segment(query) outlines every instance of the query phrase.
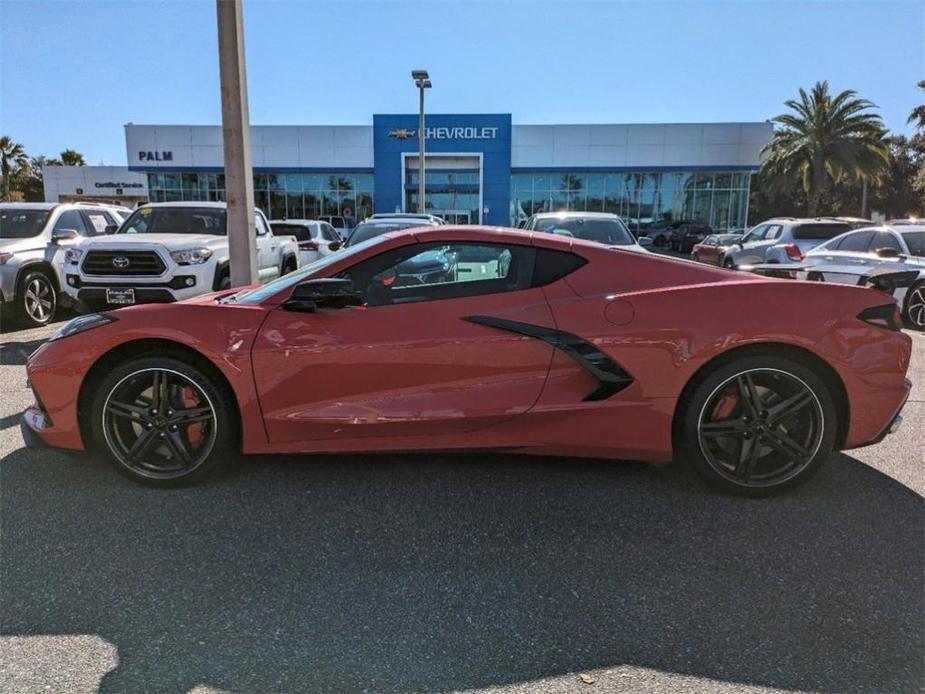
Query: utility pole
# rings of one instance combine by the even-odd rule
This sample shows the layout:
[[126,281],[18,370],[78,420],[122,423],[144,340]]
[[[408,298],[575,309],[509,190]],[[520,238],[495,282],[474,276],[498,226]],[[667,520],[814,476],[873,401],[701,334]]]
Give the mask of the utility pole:
[[426,213],[425,184],[425,126],[424,103],[424,91],[432,86],[427,70],[413,70],[411,75],[419,89],[419,127],[418,131],[419,143],[419,162],[418,171],[419,179],[417,213]]
[[244,43],[242,12],[242,0],[217,0],[218,39],[224,152],[225,185],[227,208],[227,232],[229,244],[231,285],[236,287],[255,283],[258,279],[254,201]]

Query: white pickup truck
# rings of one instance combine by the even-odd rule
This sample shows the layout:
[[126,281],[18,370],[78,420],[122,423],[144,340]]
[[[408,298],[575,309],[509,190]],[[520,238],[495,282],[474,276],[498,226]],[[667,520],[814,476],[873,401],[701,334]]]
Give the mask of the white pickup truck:
[[[218,202],[171,202],[148,204],[138,209],[118,228],[107,228],[107,235],[83,240],[66,251],[63,270],[65,291],[74,300],[79,312],[106,310],[137,303],[167,303],[230,287],[229,247],[226,232],[226,204]],[[295,237],[273,235],[262,211],[256,210],[257,258],[260,282],[265,282],[297,269],[299,265],[299,248]]]

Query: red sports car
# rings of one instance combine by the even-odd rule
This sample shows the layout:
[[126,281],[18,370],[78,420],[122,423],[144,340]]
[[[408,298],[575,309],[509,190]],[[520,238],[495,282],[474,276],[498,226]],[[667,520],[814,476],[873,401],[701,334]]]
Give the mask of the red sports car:
[[76,318],[30,357],[27,371],[37,402],[23,414],[23,432],[28,444],[99,452],[130,478],[164,487],[199,479],[236,453],[492,450],[526,453],[662,461],[684,459],[709,482],[728,491],[758,496],[794,486],[810,477],[833,451],[874,443],[896,427],[911,385],[905,378],[911,347],[892,299],[876,291],[847,286],[768,279],[654,255],[624,251],[566,237],[493,228],[444,226],[406,230],[370,239],[263,286],[214,294],[177,304],[145,305]]

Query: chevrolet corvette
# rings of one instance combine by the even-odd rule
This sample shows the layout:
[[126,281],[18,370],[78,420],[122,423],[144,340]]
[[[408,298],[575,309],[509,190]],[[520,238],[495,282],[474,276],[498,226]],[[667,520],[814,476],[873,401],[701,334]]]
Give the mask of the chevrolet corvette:
[[[898,427],[911,384],[905,377],[912,349],[892,298],[872,289],[767,278],[655,255],[630,252],[568,237],[498,228],[441,226],[405,230],[374,237],[262,286],[228,290],[178,303],[142,305],[75,318],[28,358],[27,371],[36,402],[24,412],[21,429],[28,445],[96,452],[133,480],[161,487],[198,481],[236,454],[491,450],[533,454],[652,461],[684,460],[706,481],[727,492],[759,497],[794,487],[812,476],[833,451],[875,443]],[[414,268],[440,259],[440,272],[419,273]]]

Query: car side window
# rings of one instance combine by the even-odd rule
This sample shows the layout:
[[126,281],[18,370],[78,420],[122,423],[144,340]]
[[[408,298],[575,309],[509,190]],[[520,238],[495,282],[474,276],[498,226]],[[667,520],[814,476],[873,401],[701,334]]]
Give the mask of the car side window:
[[843,238],[838,248],[839,251],[856,252],[866,252],[875,232],[868,231],[856,232],[858,233],[849,234]]
[[770,240],[778,238],[780,236],[782,229],[782,225],[769,225],[764,236],[764,240]]
[[870,245],[870,250],[891,249],[898,251],[899,253],[903,253],[902,247],[899,241],[893,233],[886,231],[882,231],[877,233],[875,238]]
[[268,227],[266,222],[261,214],[255,212],[255,227],[257,235],[260,236],[270,233],[270,229]]
[[761,225],[751,230],[742,240],[743,244],[762,240],[767,232],[768,226],[766,225]]
[[339,237],[334,227],[330,225],[326,224],[322,224],[321,227],[322,235],[325,240],[330,242],[334,242],[339,241]]
[[355,288],[369,307],[469,297],[526,289],[532,285],[535,253],[533,248],[514,245],[487,243],[433,243],[429,244],[414,244],[390,251],[365,261],[343,272],[339,276],[352,280]]
[[109,220],[111,219],[104,212],[97,210],[85,210],[83,213],[85,224],[90,236],[92,236],[104,234],[107,226],[116,223]]
[[88,230],[79,211],[77,210],[65,210],[59,217],[55,224],[53,231],[56,232],[65,229],[70,229],[75,230],[80,236],[88,236],[92,235]]

